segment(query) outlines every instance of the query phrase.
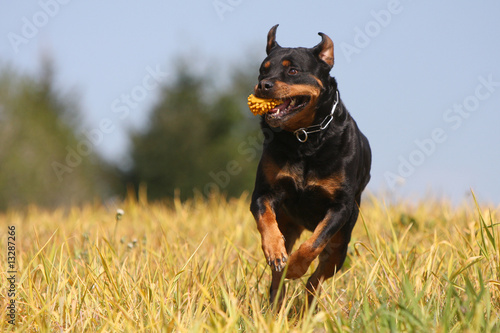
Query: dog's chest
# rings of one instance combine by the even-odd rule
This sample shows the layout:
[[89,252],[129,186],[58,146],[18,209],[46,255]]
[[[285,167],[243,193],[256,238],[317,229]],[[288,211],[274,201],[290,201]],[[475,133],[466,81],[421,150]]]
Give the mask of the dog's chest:
[[269,163],[265,170],[266,179],[270,185],[276,189],[280,189],[286,192],[286,194],[294,194],[302,196],[305,194],[312,194],[318,192],[324,196],[332,198],[335,194],[336,190],[339,189],[344,181],[344,175],[341,173],[336,173],[325,175],[320,175],[318,168],[312,167],[303,162],[292,163],[288,162],[280,167],[273,163]]
[[326,175],[322,175],[315,169],[307,166],[304,162],[292,163],[288,162],[281,167],[274,165],[269,165],[265,173],[268,182],[281,197],[283,207],[290,215],[303,222],[300,223],[309,229],[314,229],[315,225],[321,220],[330,205],[335,198],[337,190],[341,188],[344,178],[343,174],[337,173]]
[[282,168],[275,170],[272,182],[275,188],[282,188],[289,194],[295,193],[300,195],[301,193],[315,191],[318,184],[318,178],[315,172],[306,169],[305,163],[294,163],[296,164],[286,163]]

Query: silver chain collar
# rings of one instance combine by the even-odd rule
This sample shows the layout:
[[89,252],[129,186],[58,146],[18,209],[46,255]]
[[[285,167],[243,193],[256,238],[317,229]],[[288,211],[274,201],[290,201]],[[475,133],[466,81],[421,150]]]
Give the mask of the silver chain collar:
[[339,101],[338,90],[336,92],[336,99],[335,103],[332,108],[331,113],[327,116],[325,118],[321,123],[317,125],[313,125],[305,128],[300,128],[294,131],[294,133],[298,141],[302,143],[306,142],[308,140],[308,136],[309,134],[319,132],[326,129],[329,125],[333,119],[333,116],[336,109],[336,107]]

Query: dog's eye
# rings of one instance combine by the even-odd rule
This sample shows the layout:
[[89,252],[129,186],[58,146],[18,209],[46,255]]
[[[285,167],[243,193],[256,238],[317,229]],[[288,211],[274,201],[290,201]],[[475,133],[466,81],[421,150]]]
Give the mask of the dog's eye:
[[298,70],[294,68],[290,68],[288,71],[288,74],[293,75],[294,75],[298,74]]

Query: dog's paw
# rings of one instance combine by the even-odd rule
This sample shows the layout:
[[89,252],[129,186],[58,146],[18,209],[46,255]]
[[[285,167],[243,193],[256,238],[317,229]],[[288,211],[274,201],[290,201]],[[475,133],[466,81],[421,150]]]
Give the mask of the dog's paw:
[[288,257],[283,237],[275,237],[272,239],[267,240],[263,240],[262,248],[267,262],[270,267],[277,272],[281,272],[284,268],[288,260]]

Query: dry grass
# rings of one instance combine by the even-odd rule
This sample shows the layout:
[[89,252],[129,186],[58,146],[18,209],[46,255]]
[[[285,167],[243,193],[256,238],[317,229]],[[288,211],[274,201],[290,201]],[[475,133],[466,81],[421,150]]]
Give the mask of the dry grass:
[[[68,210],[46,211],[33,207],[0,215],[2,274],[6,276],[7,225],[16,225],[17,293],[17,314],[15,327],[3,320],[0,325],[1,331],[34,332],[73,331],[78,332],[281,332],[285,331],[308,332],[500,332],[500,241],[499,210],[470,204],[455,208],[445,202],[423,202],[419,204],[385,205],[382,199],[365,197],[362,213],[354,232],[346,265],[340,273],[323,284],[316,310],[303,313],[305,278],[288,282],[287,301],[279,312],[269,309],[267,298],[270,270],[266,267],[254,221],[250,214],[248,196],[232,200],[216,197],[208,201],[197,198],[185,203],[176,200],[167,204],[126,201],[119,207],[107,208],[98,204]],[[2,319],[6,316],[7,291],[4,286],[0,292]],[[122,208],[126,213],[121,220],[116,220],[116,208]]]

